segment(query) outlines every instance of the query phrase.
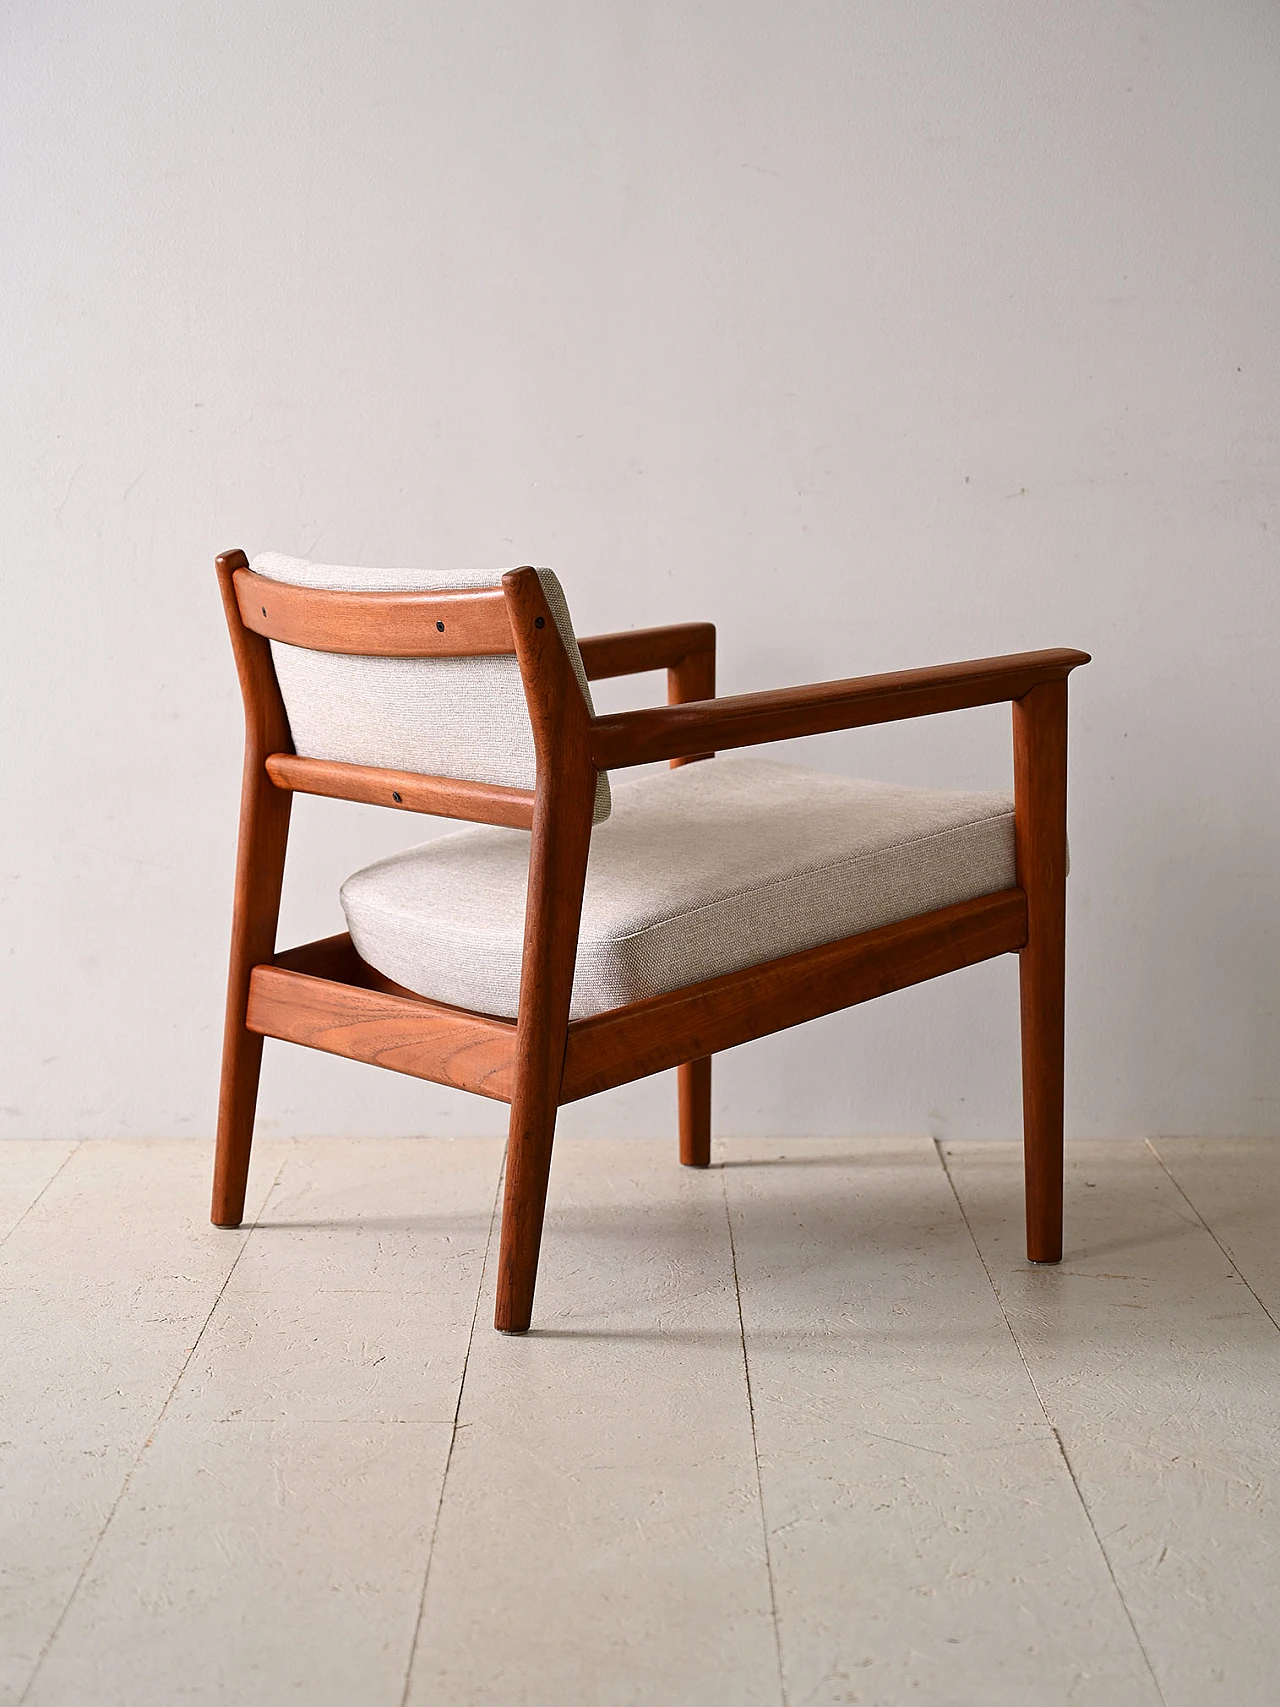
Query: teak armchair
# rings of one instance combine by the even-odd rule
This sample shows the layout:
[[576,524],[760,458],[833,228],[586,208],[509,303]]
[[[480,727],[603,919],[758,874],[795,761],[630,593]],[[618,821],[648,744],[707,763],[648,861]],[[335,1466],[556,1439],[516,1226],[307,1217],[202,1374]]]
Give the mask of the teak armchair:
[[[680,1161],[701,1168],[710,1161],[710,1057],[718,1051],[1006,952],[1020,954],[1027,1253],[1037,1263],[1061,1259],[1067,674],[1089,656],[1065,648],[716,699],[714,627],[696,623],[575,640],[555,577],[527,567],[488,577],[414,577],[404,572],[348,571],[280,559],[226,552],[216,563],[244,701],[246,742],[212,1216],[219,1227],[241,1224],[264,1036],[285,1039],[484,1095],[511,1104],[494,1326],[518,1334],[529,1327],[558,1106],[673,1066],[678,1068]],[[623,786],[618,829],[597,831],[601,880],[587,884],[594,825],[609,814],[607,772],[667,759],[673,771],[721,751],[1002,701],[1013,706],[1014,797],[932,795],[729,759]],[[277,953],[275,940],[293,792],[319,794],[528,833],[528,844],[495,830],[469,831],[357,874],[343,891],[349,920],[375,946],[361,954],[348,933]],[[628,848],[653,849],[644,814],[659,814],[658,840],[742,833],[759,795],[762,847],[799,819],[799,853],[757,878],[771,905],[710,875],[665,937],[619,925],[596,989],[578,958],[585,892],[626,890]],[[666,668],[669,705],[596,717],[585,682]],[[465,900],[480,880],[490,884],[478,936],[433,949],[450,894]],[[475,945],[502,915],[504,972],[492,981]],[[528,717],[521,731],[474,733],[521,692]],[[359,722],[366,688],[378,704],[355,745],[344,745],[343,706]],[[431,995],[394,981],[434,953]],[[650,982],[613,984],[624,949]],[[805,838],[836,837],[830,857],[805,855]],[[459,752],[438,759],[440,731],[455,730]],[[475,780],[508,768],[527,782]],[[810,823],[795,802],[821,798]],[[419,694],[396,734],[397,706]]]

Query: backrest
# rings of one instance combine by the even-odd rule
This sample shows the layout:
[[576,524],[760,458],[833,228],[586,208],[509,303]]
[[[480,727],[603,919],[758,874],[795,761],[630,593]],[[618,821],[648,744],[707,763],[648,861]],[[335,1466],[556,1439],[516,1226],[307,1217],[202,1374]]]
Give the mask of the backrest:
[[[533,736],[519,665],[514,654],[429,658],[362,656],[313,650],[272,639],[270,648],[296,751],[301,756],[530,789],[535,786],[536,764]],[[251,569],[265,579],[297,586],[340,592],[450,592],[500,588],[503,570],[429,572],[407,568],[375,569],[322,564],[266,552],[253,559]],[[590,711],[591,695],[562,587],[552,570],[540,569],[536,574]],[[599,774],[593,820],[598,823],[610,814],[608,776]]]

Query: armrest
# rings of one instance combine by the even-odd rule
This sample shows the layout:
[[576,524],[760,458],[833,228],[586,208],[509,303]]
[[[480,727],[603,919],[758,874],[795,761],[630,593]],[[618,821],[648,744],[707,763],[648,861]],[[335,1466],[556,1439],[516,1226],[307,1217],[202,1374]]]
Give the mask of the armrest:
[[716,630],[711,623],[686,623],[579,638],[578,645],[589,681],[675,667],[693,654],[715,652]]
[[598,769],[614,769],[718,749],[735,748],[1018,699],[1043,682],[1065,679],[1073,668],[1089,662],[1089,654],[1070,649],[1056,649],[1027,653],[639,710],[596,718],[592,725],[592,757]]

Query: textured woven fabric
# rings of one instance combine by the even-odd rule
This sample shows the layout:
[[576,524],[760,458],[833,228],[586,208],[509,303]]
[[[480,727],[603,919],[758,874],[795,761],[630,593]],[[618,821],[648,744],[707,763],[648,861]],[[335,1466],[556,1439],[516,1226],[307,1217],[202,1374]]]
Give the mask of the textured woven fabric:
[[[518,663],[513,656],[430,659],[374,658],[324,653],[272,641],[272,654],[297,753],[305,756],[526,788],[534,787],[536,766],[533,737]],[[333,591],[448,591],[499,586],[503,571],[424,572],[412,569],[369,569],[320,564],[268,552],[253,559],[253,571],[272,580]],[[589,707],[591,697],[563,591],[551,570],[538,570],[542,588]],[[597,781],[596,823],[609,816],[609,779],[602,773]]]
[[[620,784],[614,788],[612,816],[592,836],[571,1012],[577,1018],[1012,886],[1015,880],[1012,796],[1004,793],[944,792],[859,780],[758,760],[722,757]],[[346,880],[341,897],[350,932],[360,956],[387,976],[422,996],[510,1018],[517,1009],[530,840],[524,832],[482,827],[454,833],[369,866]]]

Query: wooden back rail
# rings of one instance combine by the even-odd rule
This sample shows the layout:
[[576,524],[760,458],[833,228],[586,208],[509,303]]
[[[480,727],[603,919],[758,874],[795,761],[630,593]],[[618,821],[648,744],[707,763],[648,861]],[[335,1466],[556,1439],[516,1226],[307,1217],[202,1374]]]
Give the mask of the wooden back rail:
[[241,620],[247,629],[266,638],[317,651],[354,655],[410,658],[509,655],[515,651],[506,596],[502,588],[450,591],[355,592],[307,588],[274,581],[242,567],[233,573],[234,591]]
[[388,807],[392,809],[527,830],[533,826],[535,794],[532,790],[303,757],[277,752],[265,760],[266,773],[276,788]]

